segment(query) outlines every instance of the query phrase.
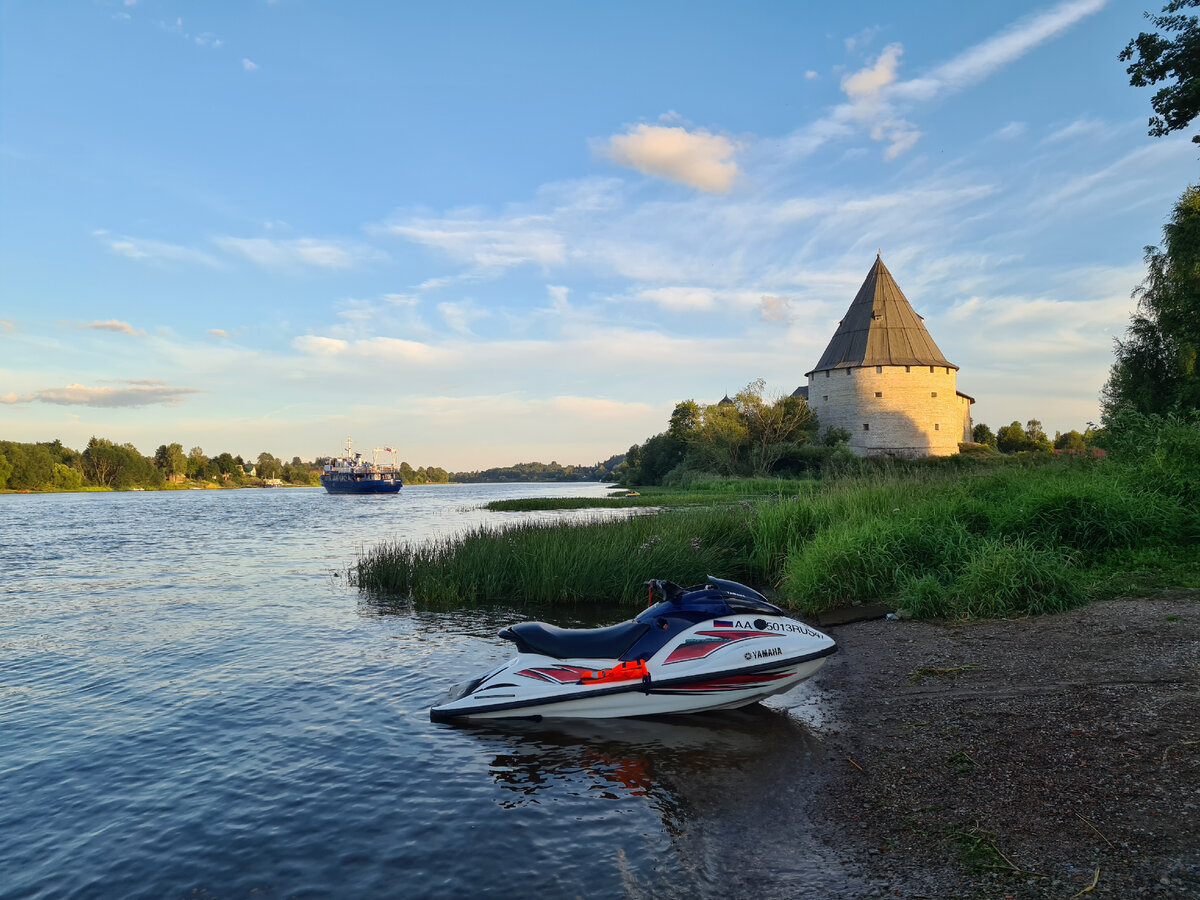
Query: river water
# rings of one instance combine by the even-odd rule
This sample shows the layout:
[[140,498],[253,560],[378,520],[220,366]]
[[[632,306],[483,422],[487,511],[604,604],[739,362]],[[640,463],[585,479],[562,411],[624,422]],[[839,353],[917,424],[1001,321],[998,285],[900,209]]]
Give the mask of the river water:
[[[819,745],[804,721],[816,713],[806,685],[749,710],[660,721],[612,720],[561,726],[524,724],[468,728],[430,724],[427,709],[446,687],[512,656],[496,630],[527,616],[513,608],[424,612],[399,599],[364,598],[345,585],[344,573],[361,548],[384,539],[416,540],[519,517],[479,509],[488,499],[606,493],[601,485],[407,486],[399,497],[334,497],[319,489],[151,492],[0,496],[0,897],[571,897],[820,896],[854,894],[833,853],[815,840],[808,814]],[[606,624],[628,617],[628,610],[589,613]],[[597,624],[556,613],[558,624]]]

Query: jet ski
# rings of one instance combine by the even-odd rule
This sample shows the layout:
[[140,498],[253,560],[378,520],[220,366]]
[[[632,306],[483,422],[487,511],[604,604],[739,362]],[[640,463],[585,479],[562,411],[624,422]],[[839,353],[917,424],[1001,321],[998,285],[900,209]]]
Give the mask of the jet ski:
[[[838,646],[829,636],[791,617],[756,591],[738,583],[709,576],[706,583],[685,589],[669,581],[647,581],[649,607],[629,622],[595,629],[564,629],[539,622],[525,622],[502,629],[498,635],[516,645],[517,657],[485,674],[452,687],[430,713],[433,722],[504,718],[599,718],[665,715],[742,707],[787,690],[816,673]],[[653,603],[654,591],[661,593],[661,601]]]

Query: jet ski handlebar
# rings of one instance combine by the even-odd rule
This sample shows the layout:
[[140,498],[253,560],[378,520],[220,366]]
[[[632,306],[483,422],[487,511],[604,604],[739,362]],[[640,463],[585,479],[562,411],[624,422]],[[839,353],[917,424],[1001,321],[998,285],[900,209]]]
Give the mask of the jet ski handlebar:
[[661,593],[663,602],[678,604],[693,595],[707,593],[709,597],[717,596],[723,598],[733,608],[744,611],[768,612],[774,614],[781,614],[780,610],[772,604],[760,593],[742,584],[733,581],[708,576],[705,584],[684,588],[669,580],[651,580],[643,583],[648,593],[648,606],[653,605],[653,596],[656,589]]

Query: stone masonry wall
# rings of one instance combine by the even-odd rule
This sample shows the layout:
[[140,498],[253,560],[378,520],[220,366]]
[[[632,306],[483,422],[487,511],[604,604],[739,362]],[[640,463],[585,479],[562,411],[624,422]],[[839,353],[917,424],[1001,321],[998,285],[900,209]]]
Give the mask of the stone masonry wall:
[[969,428],[969,402],[956,394],[956,369],[947,367],[913,366],[872,366],[814,372],[809,379],[809,404],[818,414],[821,428],[838,427],[850,432],[850,449],[860,455],[890,455],[906,457],[954,455]]
[[972,431],[973,427],[970,410],[971,402],[962,396],[958,396],[959,410],[962,423],[963,433],[961,440],[964,442],[972,442],[973,438]]

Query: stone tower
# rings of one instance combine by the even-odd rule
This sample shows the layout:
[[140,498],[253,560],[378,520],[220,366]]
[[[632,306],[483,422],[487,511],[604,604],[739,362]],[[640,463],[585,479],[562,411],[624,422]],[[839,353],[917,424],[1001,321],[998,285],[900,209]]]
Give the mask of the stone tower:
[[911,457],[940,456],[957,453],[959,442],[971,441],[970,397],[956,390],[957,367],[944,357],[879,256],[875,262],[816,366],[808,374],[807,400],[818,414],[821,428],[837,427],[850,432],[850,449],[859,455]]

